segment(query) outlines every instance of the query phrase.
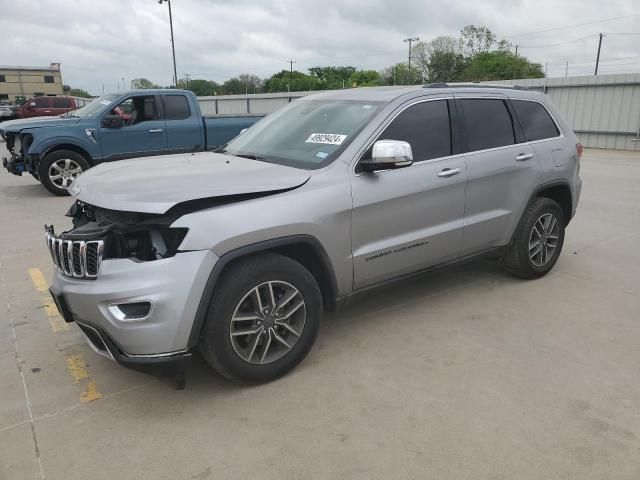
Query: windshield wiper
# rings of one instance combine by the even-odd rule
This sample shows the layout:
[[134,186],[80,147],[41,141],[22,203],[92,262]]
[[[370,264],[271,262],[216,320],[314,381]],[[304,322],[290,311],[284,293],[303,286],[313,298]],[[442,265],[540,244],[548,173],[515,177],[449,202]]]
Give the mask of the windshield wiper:
[[249,153],[244,154],[242,153],[236,153],[238,154],[234,154],[234,156],[239,157],[255,160],[265,160],[265,157],[262,157],[255,154]]

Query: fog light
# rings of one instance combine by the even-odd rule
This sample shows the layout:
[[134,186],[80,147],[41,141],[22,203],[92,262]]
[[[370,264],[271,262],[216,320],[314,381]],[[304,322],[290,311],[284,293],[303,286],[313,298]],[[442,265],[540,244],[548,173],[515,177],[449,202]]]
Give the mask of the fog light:
[[108,306],[108,310],[114,318],[120,321],[142,321],[149,318],[152,310],[152,302],[148,301],[143,301],[141,302],[130,302],[118,304],[112,304]]

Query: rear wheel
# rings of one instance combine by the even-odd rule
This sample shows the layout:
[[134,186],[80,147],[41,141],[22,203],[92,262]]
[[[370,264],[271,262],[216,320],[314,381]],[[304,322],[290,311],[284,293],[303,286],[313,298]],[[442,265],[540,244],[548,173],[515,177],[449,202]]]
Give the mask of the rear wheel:
[[77,176],[90,167],[89,163],[83,156],[75,152],[66,150],[59,150],[46,155],[39,165],[37,177],[45,188],[51,192],[60,196],[69,195],[68,188]]
[[557,202],[548,198],[536,198],[530,204],[525,211],[519,223],[507,253],[503,258],[503,265],[507,271],[519,277],[531,279],[543,276],[553,268],[560,254],[563,244],[565,232],[565,220],[563,212]]
[[242,383],[261,383],[273,380],[285,374],[301,362],[310,350],[316,338],[322,313],[322,302],[320,290],[314,278],[308,270],[299,263],[285,256],[270,253],[253,256],[239,261],[222,275],[210,306],[205,330],[199,346],[204,357],[213,368],[230,380]]

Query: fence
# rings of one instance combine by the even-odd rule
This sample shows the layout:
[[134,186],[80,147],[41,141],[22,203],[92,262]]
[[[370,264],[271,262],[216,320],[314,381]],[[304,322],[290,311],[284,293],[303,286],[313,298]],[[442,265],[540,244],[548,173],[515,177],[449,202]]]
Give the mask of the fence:
[[[572,125],[580,140],[586,147],[640,150],[640,73],[634,74],[618,74],[556,78],[512,80],[495,83],[515,84],[546,92],[562,113],[566,120]],[[296,99],[316,92],[299,92],[199,97],[199,103],[205,115],[257,114],[268,114]]]

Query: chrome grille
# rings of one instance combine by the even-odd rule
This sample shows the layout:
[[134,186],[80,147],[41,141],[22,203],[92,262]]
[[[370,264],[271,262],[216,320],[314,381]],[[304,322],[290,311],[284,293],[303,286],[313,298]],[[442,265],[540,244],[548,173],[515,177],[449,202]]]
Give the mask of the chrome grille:
[[45,239],[55,267],[67,276],[78,278],[96,278],[98,273],[104,250],[104,240],[84,241],[77,241],[65,240],[58,238],[48,232]]

